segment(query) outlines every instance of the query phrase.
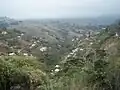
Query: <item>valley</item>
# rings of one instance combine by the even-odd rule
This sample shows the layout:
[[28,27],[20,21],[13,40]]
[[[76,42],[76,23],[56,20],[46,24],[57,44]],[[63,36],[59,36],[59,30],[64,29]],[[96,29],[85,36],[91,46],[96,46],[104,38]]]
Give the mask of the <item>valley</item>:
[[82,21],[61,20],[24,20],[22,21],[11,19],[7,17],[2,17],[0,20],[0,78],[0,89],[3,90],[119,90],[119,76],[120,58],[119,54],[120,52],[119,48],[120,42],[120,32],[119,34],[120,25],[119,20],[115,21],[111,24],[108,25],[104,24],[100,24],[96,25],[87,23],[83,25],[80,22]]

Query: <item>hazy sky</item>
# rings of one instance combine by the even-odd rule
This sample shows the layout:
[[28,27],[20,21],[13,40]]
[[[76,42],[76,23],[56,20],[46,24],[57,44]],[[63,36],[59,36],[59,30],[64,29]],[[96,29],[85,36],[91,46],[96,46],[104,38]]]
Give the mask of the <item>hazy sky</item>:
[[86,17],[94,17],[103,15],[116,14],[120,14],[120,0],[0,0],[0,16],[6,16],[14,18],[22,19],[26,18],[63,18]]

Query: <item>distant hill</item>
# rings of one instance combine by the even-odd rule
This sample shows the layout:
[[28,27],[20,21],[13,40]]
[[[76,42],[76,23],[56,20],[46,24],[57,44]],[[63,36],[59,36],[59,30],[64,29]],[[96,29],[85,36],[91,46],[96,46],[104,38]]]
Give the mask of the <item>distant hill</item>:
[[43,38],[48,41],[53,43],[54,42],[63,41],[63,40],[68,38],[70,39],[77,36],[78,37],[80,36],[80,32],[85,31],[85,32],[91,30],[98,30],[99,28],[99,26],[98,25],[90,24],[87,22],[85,21],[87,20],[71,19],[47,19],[41,20],[43,19],[39,20],[40,19],[36,20],[24,20],[20,23],[17,25],[10,25],[8,28],[12,29],[15,28],[18,30],[23,31],[21,32],[26,32],[28,35],[35,36]]
[[0,28],[6,28],[10,26],[11,25],[18,25],[19,22],[16,20],[6,17],[0,17]]
[[95,25],[93,26],[98,25],[108,25],[113,24],[116,20],[120,19],[120,15],[105,15],[107,16],[102,16],[94,18],[78,18],[66,19],[62,19],[59,21],[70,22],[68,23],[73,23],[81,25],[85,25],[83,26],[88,25]]

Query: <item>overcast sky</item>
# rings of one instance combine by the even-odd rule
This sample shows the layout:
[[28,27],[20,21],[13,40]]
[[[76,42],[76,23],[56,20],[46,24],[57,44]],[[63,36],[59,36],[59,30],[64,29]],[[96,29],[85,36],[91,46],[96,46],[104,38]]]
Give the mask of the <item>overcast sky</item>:
[[14,18],[22,19],[35,18],[70,18],[87,17],[95,17],[103,15],[118,14],[120,14],[120,0],[0,0],[0,16],[6,16]]

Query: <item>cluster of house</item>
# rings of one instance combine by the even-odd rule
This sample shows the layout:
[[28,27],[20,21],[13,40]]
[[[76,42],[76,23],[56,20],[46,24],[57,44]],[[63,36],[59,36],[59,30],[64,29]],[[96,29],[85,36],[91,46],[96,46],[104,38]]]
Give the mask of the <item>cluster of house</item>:
[[[65,55],[65,61],[70,58],[72,57],[76,57],[77,56],[77,52],[81,52],[81,53],[87,49],[85,48],[84,43],[86,45],[87,43],[88,47],[92,45],[93,45],[94,41],[93,43],[94,39],[92,35],[92,33],[91,35],[89,31],[89,33],[87,32],[86,31],[87,35],[83,38],[80,38],[76,37],[71,40],[74,41],[72,42],[77,41],[77,48],[76,45],[72,45],[76,47],[76,48],[71,51],[66,57]],[[74,43],[73,42],[73,44],[74,44]]]
[[2,31],[1,34],[4,35],[8,34],[8,32],[6,31]]
[[[18,43],[18,46],[10,46],[7,44],[10,44],[6,41],[5,43],[4,41],[5,45],[0,45],[2,46],[8,45],[8,48],[10,48],[12,51],[11,50],[9,54],[9,50],[7,53],[7,48],[4,48],[6,49],[1,51],[0,49],[1,54],[2,52],[4,56],[5,54],[6,56],[6,54],[10,56],[17,55],[19,54],[25,56],[32,56],[32,54],[31,54],[26,51],[25,52],[26,48],[31,49],[37,46],[38,45],[40,52],[44,52],[47,51],[48,48],[46,46],[38,44],[39,42],[40,44],[40,40],[36,39],[38,37],[33,37],[33,41],[28,42],[27,47],[26,44],[23,43],[27,43],[21,38],[24,37],[24,33],[19,34],[17,37],[8,38],[10,39],[8,40],[14,40],[11,38],[19,39],[17,40],[21,42],[20,46]],[[1,35],[5,35],[9,34],[5,29],[3,32],[3,29],[0,33]],[[17,47],[20,47],[18,50]],[[1,42],[3,42],[2,40]],[[14,51],[15,49],[15,53]],[[17,53],[16,51],[17,49]]]
[[51,75],[55,75],[57,73],[61,70],[60,67],[60,65],[55,65],[55,69],[53,70],[51,70]]

